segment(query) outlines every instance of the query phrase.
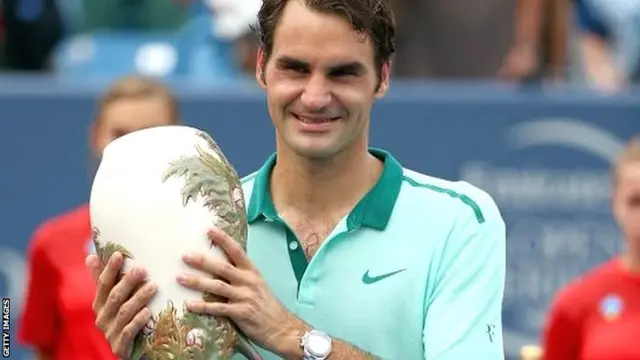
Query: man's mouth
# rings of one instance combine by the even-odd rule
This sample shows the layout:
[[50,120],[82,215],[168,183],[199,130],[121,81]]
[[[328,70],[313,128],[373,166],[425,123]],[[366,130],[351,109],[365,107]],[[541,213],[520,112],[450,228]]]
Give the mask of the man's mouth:
[[299,121],[306,124],[317,124],[328,123],[340,119],[340,117],[329,117],[325,116],[309,115],[303,115],[293,114],[293,117],[297,119]]

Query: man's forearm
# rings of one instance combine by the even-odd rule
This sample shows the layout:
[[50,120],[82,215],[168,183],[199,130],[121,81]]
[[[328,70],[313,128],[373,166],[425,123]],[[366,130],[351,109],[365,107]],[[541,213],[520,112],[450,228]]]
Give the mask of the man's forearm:
[[[299,360],[303,359],[303,350],[300,344],[302,336],[313,328],[299,319],[297,319],[296,323],[291,325],[290,329],[279,343],[280,349],[273,349],[279,355],[285,359],[290,360]],[[380,358],[342,340],[331,337],[332,341],[332,350],[328,360],[379,360]]]
[[338,339],[332,338],[332,345],[333,347],[332,352],[328,359],[331,360],[377,360],[382,359],[372,354],[366,352]]
[[[379,357],[360,349],[341,340],[332,337],[332,350],[328,360],[382,360]],[[298,341],[298,345],[293,348],[286,354],[284,354],[285,359],[290,360],[299,360],[303,359],[303,351]]]
[[517,4],[516,15],[515,42],[516,46],[531,47],[535,52],[539,51],[542,23],[542,15],[545,5],[545,0],[519,0]]

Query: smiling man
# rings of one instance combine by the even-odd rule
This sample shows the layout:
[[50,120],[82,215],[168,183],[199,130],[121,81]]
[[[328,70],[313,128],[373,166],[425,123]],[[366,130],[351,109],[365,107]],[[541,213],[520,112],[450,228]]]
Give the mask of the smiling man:
[[[505,224],[494,201],[487,193],[465,182],[452,182],[405,169],[389,152],[368,147],[371,106],[388,90],[390,62],[394,49],[394,22],[387,1],[353,0],[264,0],[257,19],[261,44],[255,78],[267,93],[269,113],[275,128],[277,150],[258,171],[244,179],[249,225],[247,253],[220,231],[211,232],[211,239],[227,253],[233,265],[222,263],[203,254],[185,254],[185,263],[213,274],[219,280],[187,274],[176,274],[179,282],[188,287],[214,293],[228,299],[228,303],[190,303],[191,311],[227,316],[261,349],[264,359],[387,359],[418,360],[503,359],[501,311],[505,277]],[[100,285],[94,303],[99,325],[105,332],[115,353],[126,358],[130,353],[133,338],[150,318],[146,305],[155,291],[153,283],[133,292],[145,276],[144,271],[127,273],[120,282],[115,280],[123,259],[116,253],[104,270],[93,255],[87,261]]]

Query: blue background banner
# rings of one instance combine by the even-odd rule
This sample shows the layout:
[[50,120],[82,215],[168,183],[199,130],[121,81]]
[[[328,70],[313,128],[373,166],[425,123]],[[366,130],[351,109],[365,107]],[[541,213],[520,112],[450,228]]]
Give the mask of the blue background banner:
[[[505,345],[510,358],[514,360],[523,344],[539,342],[539,334],[550,299],[558,288],[588,269],[608,259],[622,248],[620,236],[609,211],[611,162],[626,141],[639,130],[640,102],[637,95],[606,97],[566,91],[544,92],[487,85],[394,84],[390,95],[375,107],[372,119],[372,145],[390,150],[405,166],[421,172],[454,180],[466,180],[488,191],[498,203],[508,225],[508,272],[504,308]],[[87,133],[101,85],[37,80],[15,82],[0,78],[0,295],[12,298],[13,329],[15,333],[25,282],[24,255],[29,237],[36,226],[45,219],[87,201],[94,164],[90,159],[87,142]],[[181,101],[181,111],[187,123],[209,131],[242,176],[258,168],[274,148],[274,131],[266,110],[265,98],[258,90],[232,89],[218,90],[175,84],[175,90]],[[31,354],[18,346],[14,336],[12,358],[29,359]]]

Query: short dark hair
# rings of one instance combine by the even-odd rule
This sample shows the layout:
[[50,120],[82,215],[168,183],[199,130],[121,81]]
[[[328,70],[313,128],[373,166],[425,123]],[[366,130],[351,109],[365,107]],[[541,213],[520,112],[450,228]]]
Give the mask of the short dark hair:
[[[341,16],[351,24],[355,30],[364,34],[368,37],[374,46],[375,62],[378,72],[384,64],[390,61],[395,51],[395,19],[389,0],[302,0],[309,9],[322,13],[335,14]],[[289,0],[263,0],[262,5],[258,13],[256,26],[253,28],[259,38],[260,46],[264,52],[267,59],[271,56],[274,33],[283,11]]]

